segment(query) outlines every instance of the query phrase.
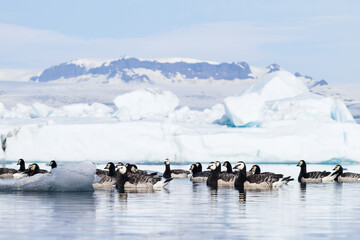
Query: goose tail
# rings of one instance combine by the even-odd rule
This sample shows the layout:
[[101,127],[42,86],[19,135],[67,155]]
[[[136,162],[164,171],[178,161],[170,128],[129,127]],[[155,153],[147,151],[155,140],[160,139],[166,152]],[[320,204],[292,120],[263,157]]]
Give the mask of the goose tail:
[[174,179],[172,178],[168,178],[170,179],[166,179],[156,182],[153,186],[154,189],[161,189],[168,185],[168,183],[172,180]]

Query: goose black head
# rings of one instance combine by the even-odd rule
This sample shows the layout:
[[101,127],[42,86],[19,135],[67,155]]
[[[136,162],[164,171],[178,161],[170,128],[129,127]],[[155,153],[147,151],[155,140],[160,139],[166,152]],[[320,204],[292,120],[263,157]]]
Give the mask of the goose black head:
[[334,173],[338,173],[340,175],[344,174],[343,173],[343,167],[340,165],[336,165],[334,169],[332,169],[336,172]]
[[39,168],[38,164],[34,163],[32,164],[31,164],[28,166],[29,176],[31,176],[39,172],[40,168]]
[[17,165],[20,165],[25,163],[23,159],[21,158],[20,158],[17,163]]
[[223,164],[224,167],[227,167],[229,165],[227,164],[231,164],[227,161],[226,160]]
[[191,163],[190,168],[189,170],[193,171],[196,167],[196,164],[192,164]]
[[198,173],[199,172],[202,172],[202,164],[200,162],[196,162],[195,164],[197,168]]
[[118,169],[119,173],[122,175],[126,174],[127,170],[126,166],[119,166]]
[[241,171],[244,170],[246,171],[246,166],[244,162],[242,161],[238,161],[236,165],[235,165],[233,169],[237,169]]
[[257,165],[253,165],[250,170],[249,172],[251,172],[255,174],[260,174],[261,172],[260,167]]
[[300,160],[297,165],[297,166],[301,167],[302,166],[306,166],[306,164],[304,160]]
[[124,166],[124,164],[122,162],[118,162],[115,167],[116,167],[117,170],[120,166]]
[[50,164],[49,164],[52,169],[57,167],[57,164],[55,160],[50,161]]
[[17,165],[20,165],[20,167],[19,171],[25,171],[25,161],[21,158],[20,158],[17,163]]
[[215,162],[210,162],[207,168],[208,169],[213,170],[211,171],[215,171],[217,168],[217,167]]
[[136,165],[132,165],[130,169],[131,172],[133,173],[137,173],[138,169],[137,169]]
[[108,170],[112,169],[115,169],[115,167],[114,163],[110,162],[108,162],[104,169],[110,169]]
[[170,163],[169,159],[165,159],[164,164],[166,165],[170,165]]

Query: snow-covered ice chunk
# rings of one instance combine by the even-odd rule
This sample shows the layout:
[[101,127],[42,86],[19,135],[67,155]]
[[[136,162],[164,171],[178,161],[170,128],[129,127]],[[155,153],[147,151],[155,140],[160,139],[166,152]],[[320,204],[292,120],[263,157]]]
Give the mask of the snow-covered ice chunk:
[[327,97],[324,97],[312,94],[306,94],[294,98],[284,99],[276,101],[271,101],[267,102],[267,104],[264,115],[265,116],[264,120],[267,121],[295,120],[308,121],[318,121],[322,122],[331,121],[342,122],[355,123],[354,119],[349,111],[346,107],[344,103],[338,100]]
[[129,116],[132,120],[136,120],[145,117],[150,117],[154,115],[165,115],[172,111],[177,107],[179,103],[179,98],[169,91],[164,91],[160,89],[145,89],[143,90],[139,90],[128,93],[118,96],[113,100],[118,109],[116,115],[120,117],[123,115]]
[[55,109],[51,115],[53,117],[91,117],[104,117],[109,116],[113,113],[113,109],[103,104],[98,103],[94,103],[90,105],[88,104],[78,103],[80,104],[73,104],[62,106],[61,108]]
[[4,107],[3,103],[0,102],[0,118],[3,118],[5,114],[6,108],[5,110],[5,105]]
[[71,191],[89,191],[93,190],[92,184],[93,184],[96,167],[94,163],[88,162],[81,162],[79,163],[69,163],[65,165],[60,165],[56,168],[52,169],[51,173],[39,174],[29,177],[18,179],[0,179],[0,190],[3,191]]
[[285,71],[279,71],[267,75],[261,80],[246,91],[240,97],[229,97],[224,100],[225,104],[226,114],[232,125],[237,126],[248,126],[259,125],[265,121],[297,120],[306,121],[330,121],[356,123],[351,114],[344,104],[340,100],[336,100],[328,97],[324,97],[310,93],[304,83],[293,75]]
[[262,122],[264,117],[264,109],[265,103],[263,99],[256,93],[248,93],[238,97],[229,97],[224,99],[225,105],[225,111],[227,116],[230,120],[234,126],[243,126],[250,123],[254,123],[254,124]]
[[303,94],[309,93],[309,91],[305,84],[299,79],[292,74],[284,70],[280,70],[266,75],[260,80],[258,81],[247,90],[246,90],[244,94],[249,93],[257,93],[265,101],[294,97]]
[[29,113],[31,118],[46,117],[47,117],[51,114],[52,110],[52,108],[44,104],[38,103],[34,103],[31,108]]

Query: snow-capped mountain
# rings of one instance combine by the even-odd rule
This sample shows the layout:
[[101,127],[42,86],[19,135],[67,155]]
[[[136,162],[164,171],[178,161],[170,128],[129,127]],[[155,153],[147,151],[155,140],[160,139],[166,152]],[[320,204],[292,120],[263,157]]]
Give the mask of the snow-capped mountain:
[[130,58],[126,57],[120,59],[101,63],[87,60],[79,60],[60,64],[44,70],[38,77],[33,77],[32,80],[43,82],[54,81],[62,78],[65,79],[89,76],[106,76],[106,82],[118,79],[127,82],[135,81],[138,82],[147,82],[152,83],[153,79],[145,73],[141,73],[141,70],[145,70],[154,72],[158,72],[165,77],[169,79],[176,78],[176,76],[180,75],[184,78],[191,79],[207,79],[211,78],[217,80],[224,80],[245,79],[252,78],[249,74],[251,73],[249,65],[245,62],[233,63],[216,63],[184,60],[180,59],[176,61],[166,61],[168,62],[153,60],[142,60],[135,58]]
[[[271,64],[264,68],[254,67],[245,62],[231,63],[221,63],[189,59],[175,58],[151,60],[147,60],[129,57],[113,60],[81,59],[59,64],[46,69],[39,75],[31,78],[32,81],[45,82],[82,82],[86,81],[100,83],[114,83],[118,82],[127,83],[143,83],[156,84],[162,82],[172,83],[187,82],[195,83],[198,82],[230,81],[239,80],[254,80],[263,78],[267,74],[278,71],[282,69],[278,64]],[[348,97],[339,89],[332,87],[324,80],[315,80],[311,77],[298,73],[293,74],[302,80],[312,92],[320,95],[338,98],[344,101],[348,104],[353,104],[355,100]]]

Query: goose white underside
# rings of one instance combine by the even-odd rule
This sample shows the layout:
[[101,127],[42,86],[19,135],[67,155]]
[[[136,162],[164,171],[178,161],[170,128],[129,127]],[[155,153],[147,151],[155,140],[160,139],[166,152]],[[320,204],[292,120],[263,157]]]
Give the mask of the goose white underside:
[[107,183],[97,183],[93,184],[93,188],[96,189],[101,189],[110,188],[114,188],[115,186],[116,185],[110,182],[105,182]]
[[325,183],[330,183],[334,181],[332,180],[334,180],[336,176],[332,178],[325,177],[323,178],[301,178],[301,182],[314,183],[320,183],[324,182]]
[[13,178],[23,178],[29,176],[25,173],[15,173],[14,175],[13,173]]
[[191,181],[198,183],[205,182],[206,182],[208,178],[206,177],[191,177]]
[[7,173],[0,175],[0,179],[2,179],[7,178],[5,179],[9,178],[13,178],[13,174],[11,173]]
[[164,182],[167,180],[163,180],[156,182],[154,185],[150,183],[143,183],[133,184],[129,182],[126,182],[124,186],[125,189],[152,189],[150,188],[157,189],[161,189],[165,187],[168,183],[169,182]]
[[245,189],[260,190],[270,189],[272,188],[272,184],[270,183],[265,182],[257,183],[251,183],[247,181],[244,182],[244,187]]
[[225,181],[221,179],[218,179],[218,186],[234,186],[234,182],[236,182],[234,180],[230,181]]

